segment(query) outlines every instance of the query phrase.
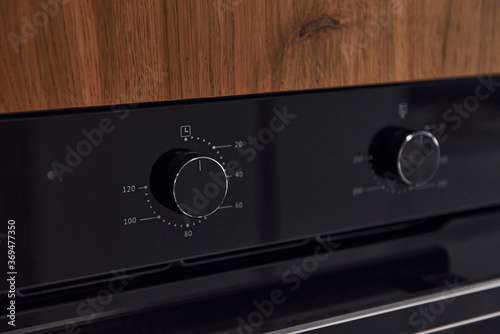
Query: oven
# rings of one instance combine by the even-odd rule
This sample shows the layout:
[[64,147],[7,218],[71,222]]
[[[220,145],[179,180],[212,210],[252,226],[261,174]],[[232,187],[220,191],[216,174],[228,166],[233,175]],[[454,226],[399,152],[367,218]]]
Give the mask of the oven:
[[493,333],[500,320],[500,268],[497,261],[500,248],[500,76],[480,77],[156,103],[123,105],[0,115],[0,162],[1,266],[7,277],[0,285],[3,319],[0,329],[7,332],[93,333],[134,332],[161,333]]

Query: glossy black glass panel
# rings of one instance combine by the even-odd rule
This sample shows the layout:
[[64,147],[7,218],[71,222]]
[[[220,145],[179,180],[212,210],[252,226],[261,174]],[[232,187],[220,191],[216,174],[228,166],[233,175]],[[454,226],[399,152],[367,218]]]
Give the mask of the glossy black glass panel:
[[[499,76],[467,79],[339,89],[158,104],[107,107],[55,112],[8,115],[0,118],[0,208],[3,221],[14,220],[16,225],[18,289],[108,273],[123,268],[145,268],[149,266],[323,235],[357,230],[500,204],[500,109]],[[229,180],[227,194],[219,210],[205,218],[189,218],[163,205],[151,192],[151,174],[154,165],[165,153],[176,149],[189,150],[214,159],[224,166]],[[370,147],[377,132],[389,126],[430,133],[438,140],[441,154],[437,171],[431,180],[422,185],[412,186],[374,172],[371,165]],[[200,196],[210,197],[210,193],[201,192]],[[3,281],[0,290],[6,290]]]

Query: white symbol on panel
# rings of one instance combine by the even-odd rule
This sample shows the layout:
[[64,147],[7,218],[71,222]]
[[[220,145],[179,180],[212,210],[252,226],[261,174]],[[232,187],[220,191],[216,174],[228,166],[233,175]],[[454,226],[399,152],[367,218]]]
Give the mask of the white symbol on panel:
[[401,118],[402,119],[403,119],[407,116],[408,112],[408,104],[406,103],[400,103],[398,106],[398,113]]
[[191,126],[189,125],[185,125],[180,127],[180,137],[183,138],[191,136]]

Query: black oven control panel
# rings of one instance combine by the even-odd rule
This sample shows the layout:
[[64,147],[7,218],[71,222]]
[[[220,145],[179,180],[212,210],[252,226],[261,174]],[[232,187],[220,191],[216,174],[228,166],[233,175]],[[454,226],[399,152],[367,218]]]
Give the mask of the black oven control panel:
[[[0,218],[4,223],[0,233],[6,233],[9,220],[15,222],[17,280],[18,289],[101,275],[123,268],[140,268],[317,236],[363,229],[500,204],[500,76],[474,78],[215,99],[3,115],[0,119]],[[3,281],[0,290],[8,289]]]

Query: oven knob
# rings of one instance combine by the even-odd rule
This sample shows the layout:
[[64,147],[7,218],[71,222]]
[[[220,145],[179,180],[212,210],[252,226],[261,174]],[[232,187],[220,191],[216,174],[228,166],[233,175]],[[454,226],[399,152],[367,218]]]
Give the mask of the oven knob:
[[224,167],[216,160],[210,157],[194,152],[183,150],[178,150],[174,152],[169,152],[160,158],[155,165],[151,174],[150,184],[153,195],[160,203],[177,212],[192,218],[202,218],[211,215],[222,205],[228,190],[228,178]]
[[438,168],[440,159],[440,148],[438,140],[429,131],[414,131],[398,127],[387,127],[378,133],[373,140],[370,149],[370,154],[372,157],[372,163],[374,171],[381,176],[396,179],[408,185],[417,186],[425,184],[431,180],[435,174]]

